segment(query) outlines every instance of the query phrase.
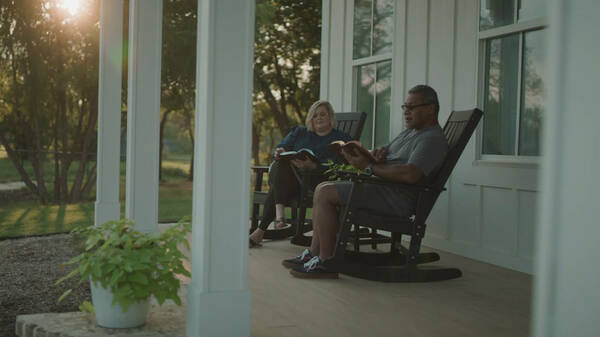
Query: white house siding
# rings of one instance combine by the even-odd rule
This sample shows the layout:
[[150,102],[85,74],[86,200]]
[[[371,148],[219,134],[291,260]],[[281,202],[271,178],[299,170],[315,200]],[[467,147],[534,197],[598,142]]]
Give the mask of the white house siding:
[[[517,270],[531,273],[537,188],[538,169],[536,163],[493,162],[479,159],[478,138],[481,134],[479,129],[467,146],[447,185],[448,191],[442,194],[429,218],[424,244],[436,248]],[[395,0],[395,31],[394,35],[392,107],[390,131],[393,138],[403,127],[400,106],[404,100],[406,91],[415,84],[426,83],[438,90],[441,105],[440,120],[442,125],[452,110],[470,109],[478,106],[478,36],[479,0]],[[352,30],[353,0],[323,0],[323,19],[321,93],[322,98],[329,99],[337,110],[352,111]]]

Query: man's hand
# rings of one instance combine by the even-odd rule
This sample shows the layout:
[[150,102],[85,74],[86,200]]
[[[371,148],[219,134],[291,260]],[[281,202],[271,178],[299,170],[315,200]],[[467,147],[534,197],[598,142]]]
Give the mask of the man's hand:
[[346,160],[352,165],[358,169],[361,170],[365,169],[369,164],[370,163],[366,156],[365,156],[360,153],[354,153],[353,151],[349,151],[342,148],[342,153]]
[[387,151],[385,147],[380,147],[380,148],[372,150],[372,153],[378,163],[386,161]]
[[294,159],[290,161],[294,166],[304,170],[312,170],[316,168],[317,164],[313,161],[307,158],[305,160],[295,159]]
[[281,147],[277,148],[276,148],[273,154],[273,156],[275,160],[279,160],[279,154],[286,151],[285,150],[285,149]]

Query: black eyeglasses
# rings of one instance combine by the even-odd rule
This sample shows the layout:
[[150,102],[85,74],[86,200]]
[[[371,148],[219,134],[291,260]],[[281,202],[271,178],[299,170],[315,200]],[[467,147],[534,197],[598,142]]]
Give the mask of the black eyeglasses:
[[421,103],[423,104],[409,105],[404,104],[400,107],[404,110],[411,111],[416,108],[419,107],[429,105],[434,103]]

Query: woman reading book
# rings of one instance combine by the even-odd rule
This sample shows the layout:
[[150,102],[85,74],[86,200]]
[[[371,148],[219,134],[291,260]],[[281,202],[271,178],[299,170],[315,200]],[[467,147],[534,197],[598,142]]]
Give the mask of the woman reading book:
[[[270,223],[274,221],[274,229],[280,229],[286,226],[284,219],[284,205],[299,195],[300,187],[297,179],[293,172],[293,168],[303,171],[310,171],[316,173],[309,183],[311,189],[327,178],[323,174],[326,168],[323,164],[330,160],[337,163],[338,159],[327,150],[327,145],[333,141],[339,140],[348,141],[352,138],[346,133],[333,128],[335,121],[334,111],[330,103],[322,99],[312,104],[308,112],[304,126],[298,126],[292,129],[276,147],[273,153],[273,162],[269,171],[269,191],[263,209],[262,219],[257,229],[249,236],[249,247],[251,248],[259,246]],[[292,150],[301,153],[311,152],[311,156],[303,155],[294,156]]]

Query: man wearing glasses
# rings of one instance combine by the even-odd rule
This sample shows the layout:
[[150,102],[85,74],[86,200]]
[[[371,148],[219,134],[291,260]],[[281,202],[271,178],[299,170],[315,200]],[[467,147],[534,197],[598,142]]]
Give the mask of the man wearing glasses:
[[[438,122],[439,102],[435,90],[427,85],[417,85],[409,90],[407,99],[402,107],[406,129],[387,145],[372,151],[378,162],[373,164],[361,153],[343,153],[348,162],[365,173],[393,181],[410,184],[426,181],[442,162],[448,150],[448,146],[443,131]],[[284,260],[283,265],[290,268],[293,276],[305,278],[338,278],[338,273],[328,266],[328,261],[333,255],[336,237],[339,228],[337,209],[347,198],[350,192],[351,182],[337,181],[320,183],[315,190],[313,202],[313,237],[310,249],[306,249],[297,257]],[[416,194],[407,191],[387,186],[367,185],[367,190],[354,201],[358,203],[359,207],[390,215],[407,216],[413,214],[416,203]]]

